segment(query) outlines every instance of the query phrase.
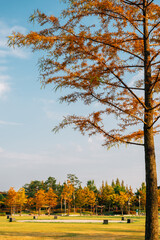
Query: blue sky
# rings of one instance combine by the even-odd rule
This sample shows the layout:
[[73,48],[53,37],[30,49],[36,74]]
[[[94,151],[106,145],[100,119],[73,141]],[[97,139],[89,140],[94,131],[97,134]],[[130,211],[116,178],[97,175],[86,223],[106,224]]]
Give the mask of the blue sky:
[[[102,140],[101,135],[90,139],[87,135],[82,137],[79,132],[75,132],[70,128],[66,129],[58,134],[52,132],[53,127],[66,115],[75,111],[81,113],[88,110],[80,104],[70,106],[58,103],[58,98],[62,92],[54,92],[51,85],[42,90],[38,77],[37,62],[42,53],[33,53],[28,49],[11,49],[7,47],[6,38],[13,31],[26,32],[35,28],[28,20],[33,11],[37,9],[44,11],[46,14],[58,16],[66,5],[58,0],[30,0],[26,1],[18,0],[14,1],[1,1],[0,28],[0,105],[1,112],[0,121],[0,131],[1,135],[0,142],[0,191],[7,190],[12,186],[16,189],[33,180],[45,180],[50,176],[54,177],[61,183],[66,180],[66,176],[70,173],[75,174],[85,185],[87,180],[94,179],[97,186],[101,185],[102,180],[106,181],[110,184],[112,180],[118,178],[125,181],[125,184],[131,185],[135,189],[139,187],[144,178],[144,159],[143,148],[139,147],[121,147],[108,150],[101,146]],[[160,172],[159,165],[160,151],[157,150],[158,177]],[[158,143],[156,148],[158,149]]]

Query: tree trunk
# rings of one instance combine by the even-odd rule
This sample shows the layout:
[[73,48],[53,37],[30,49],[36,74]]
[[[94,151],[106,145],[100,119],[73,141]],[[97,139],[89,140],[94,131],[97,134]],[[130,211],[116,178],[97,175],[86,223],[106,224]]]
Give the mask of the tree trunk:
[[11,206],[11,217],[13,213],[13,206]]
[[68,215],[70,215],[70,202],[68,200]]
[[148,30],[147,4],[147,0],[143,0],[143,10],[144,18],[143,22],[144,30],[144,59],[145,57],[144,66],[145,88],[145,107],[146,105],[144,120],[145,121],[144,128],[144,141],[145,159],[146,181],[146,221],[145,236],[145,240],[158,240],[158,207],[157,174],[156,168],[155,151],[154,145],[153,126],[152,128],[153,120],[153,109],[152,111],[153,104],[152,81],[151,75],[150,50]]
[[20,217],[22,214],[22,205],[20,205]]
[[38,215],[41,215],[41,208],[38,208]]
[[145,129],[144,133],[145,145],[145,155],[146,175],[146,231],[145,240],[158,240],[158,205],[157,186],[157,178],[156,165],[154,149],[153,133],[152,129],[146,129],[146,126]]
[[82,207],[80,207],[80,217],[82,214]]
[[66,199],[64,200],[65,210],[65,215],[66,213]]
[[121,208],[121,213],[123,217],[123,205]]
[[61,200],[61,214],[63,212],[62,205],[62,197]]
[[49,205],[48,212],[49,217],[51,212],[51,207]]

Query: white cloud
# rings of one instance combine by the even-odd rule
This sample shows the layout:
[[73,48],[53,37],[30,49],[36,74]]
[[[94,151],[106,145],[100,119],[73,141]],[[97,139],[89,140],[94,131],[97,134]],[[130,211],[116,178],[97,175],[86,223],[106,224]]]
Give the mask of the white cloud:
[[18,32],[25,33],[26,31],[26,29],[20,26],[18,26],[16,25],[11,27],[9,26],[5,23],[1,21],[0,22],[0,37],[1,35],[0,42],[0,54],[1,60],[0,58],[0,63],[4,65],[0,66],[0,98],[2,98],[6,97],[6,94],[11,90],[9,81],[11,78],[6,71],[8,71],[7,62],[7,57],[14,57],[22,59],[27,58],[28,58],[29,54],[29,53],[21,49],[17,48],[9,48],[8,45],[7,40],[8,42],[8,36],[12,34],[13,31]]
[[4,97],[6,93],[10,91],[10,87],[8,83],[2,82],[0,82],[0,98]]
[[12,122],[4,121],[0,120],[0,125],[5,125],[18,126],[23,124],[20,123]]
[[8,56],[13,56],[15,57],[25,59],[23,58],[28,58],[29,54],[29,53],[24,50],[17,48],[9,48],[8,45],[8,36],[13,34],[12,33],[13,31],[17,32],[26,33],[26,29],[23,27],[15,25],[16,26],[11,27],[9,26],[5,23],[1,21],[0,22],[0,37],[1,35],[0,44],[0,54],[1,58],[6,58]]

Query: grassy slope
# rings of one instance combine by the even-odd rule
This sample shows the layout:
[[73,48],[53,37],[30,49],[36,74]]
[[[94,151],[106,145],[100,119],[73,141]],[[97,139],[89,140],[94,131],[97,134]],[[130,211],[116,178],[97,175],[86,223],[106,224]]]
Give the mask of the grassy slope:
[[[52,239],[61,240],[85,240],[90,239],[95,240],[93,239],[101,240],[105,239],[112,240],[140,240],[144,239],[144,218],[134,218],[135,222],[130,224],[124,223],[109,223],[108,225],[104,225],[100,223],[40,223],[30,223],[10,222],[4,217],[0,217],[0,240],[42,240],[54,240]],[[32,217],[28,217],[22,216],[24,217],[16,217],[16,219],[33,219]],[[53,219],[53,216],[49,217],[39,217],[39,219]],[[78,219],[86,219],[86,217],[78,217]],[[92,217],[94,219],[101,219],[101,217]],[[102,217],[104,219],[111,219],[108,217]],[[121,219],[119,216],[113,219]],[[69,219],[73,219],[76,217],[69,217]],[[68,217],[63,217],[63,219],[68,219]]]

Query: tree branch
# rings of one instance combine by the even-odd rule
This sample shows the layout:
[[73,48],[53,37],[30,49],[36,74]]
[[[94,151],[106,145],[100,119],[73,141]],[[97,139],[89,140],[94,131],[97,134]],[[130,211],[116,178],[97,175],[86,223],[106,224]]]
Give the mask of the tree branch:
[[160,54],[160,50],[151,58],[150,63]]
[[157,105],[150,109],[148,110],[153,110],[160,106],[160,103],[157,104]]
[[137,100],[143,107],[143,108],[147,109],[146,108],[145,104],[141,101],[140,100],[134,92],[124,83],[122,79],[113,72],[111,71],[112,74],[122,83],[125,87]]
[[[116,84],[112,83],[108,83],[108,82],[105,84],[112,86],[125,89],[127,88],[124,86],[120,86]],[[146,89],[142,88],[138,88],[134,87],[136,88],[132,87],[128,87],[132,90],[138,90],[143,91]],[[105,83],[105,82],[104,81],[104,83]]]
[[159,120],[160,116],[158,116],[149,128],[150,128]]
[[152,2],[148,3],[147,8],[151,3],[155,0],[151,0],[151,1]]
[[148,37],[154,29],[160,24],[160,20],[149,32]]
[[139,59],[144,62],[144,59],[137,55],[133,53],[128,50],[121,48],[117,46],[115,46],[109,43],[106,43],[99,41],[98,40],[86,37],[83,38],[90,40],[94,42],[103,44],[107,46],[109,46],[118,50],[122,51],[131,55]]
[[107,133],[105,132],[107,131],[105,131],[97,125],[95,125],[92,121],[88,120],[87,119],[88,123],[89,123],[97,129],[99,133],[102,133],[106,136],[111,138],[117,142],[119,142],[127,144],[137,145],[144,146],[144,144],[137,143],[133,142],[126,141],[122,139],[117,138],[114,136]]
[[151,66],[153,66],[160,63],[160,61],[154,63],[152,63]]
[[108,104],[112,106],[122,112],[140,121],[144,123],[145,124],[147,123],[140,118],[128,112],[128,110],[124,110],[116,105],[110,102],[103,99],[101,99],[94,95],[92,91],[91,90],[91,95],[96,99],[101,102],[107,103]]
[[136,3],[129,0],[124,0],[123,2],[127,4],[136,6],[142,10],[144,10],[139,6],[143,6],[143,3]]
[[160,69],[159,68],[157,75],[157,76],[154,83],[152,85],[151,92],[153,90],[155,86],[158,81],[159,73],[160,73]]

